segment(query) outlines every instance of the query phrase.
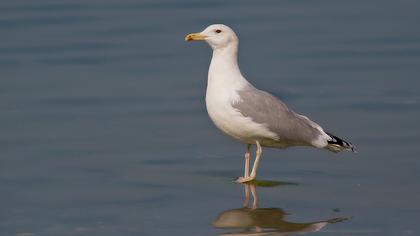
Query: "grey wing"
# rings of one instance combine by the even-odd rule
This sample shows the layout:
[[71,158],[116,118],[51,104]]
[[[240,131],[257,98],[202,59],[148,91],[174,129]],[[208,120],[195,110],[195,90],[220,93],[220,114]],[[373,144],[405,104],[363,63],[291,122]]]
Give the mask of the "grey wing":
[[285,141],[291,144],[300,145],[311,145],[323,132],[321,127],[306,117],[298,114],[291,110],[282,102],[271,94],[257,89],[253,87],[248,87],[238,92],[241,100],[233,105],[233,107],[246,117],[250,117],[253,121],[265,124],[269,130],[277,134],[280,141]]

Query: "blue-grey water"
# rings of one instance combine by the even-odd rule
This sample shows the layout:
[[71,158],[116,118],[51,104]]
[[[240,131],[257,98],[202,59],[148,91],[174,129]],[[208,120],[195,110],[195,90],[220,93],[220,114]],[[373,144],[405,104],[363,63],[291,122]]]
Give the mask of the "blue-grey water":
[[[265,228],[251,222],[249,227],[217,227],[222,216],[232,213],[231,220],[240,222],[260,210],[261,221],[268,222],[267,216],[279,217],[275,224],[318,222],[341,217],[349,219],[314,230],[307,230],[308,235],[420,235],[420,130],[418,124],[420,117],[420,56],[420,1],[232,1],[141,1],[125,0],[105,1],[83,0],[63,1],[42,0],[38,1],[1,1],[0,9],[0,235],[24,236],[41,235],[204,235],[264,233]],[[232,179],[242,174],[244,145],[222,135],[213,125],[207,115],[204,101],[207,72],[211,54],[210,48],[202,42],[187,43],[183,40],[187,33],[200,31],[212,23],[224,23],[235,29],[240,38],[240,66],[246,77],[258,87],[269,91],[286,101],[293,109],[312,118],[328,130],[356,144],[359,152],[334,154],[322,150],[299,148],[283,150],[265,149],[258,178],[290,183],[268,188],[257,186],[259,210],[251,211],[243,208],[245,186],[232,183]]]

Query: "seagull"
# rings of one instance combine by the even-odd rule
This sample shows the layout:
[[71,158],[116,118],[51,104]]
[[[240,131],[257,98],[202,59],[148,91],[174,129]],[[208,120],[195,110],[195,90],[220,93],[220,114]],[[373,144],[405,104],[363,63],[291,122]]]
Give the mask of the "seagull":
[[[236,179],[237,183],[245,183],[255,180],[262,153],[262,147],[285,148],[295,146],[308,146],[328,150],[333,152],[348,151],[355,152],[355,147],[350,143],[323,130],[321,126],[306,117],[295,112],[279,99],[267,92],[255,88],[242,74],[239,68],[237,59],[239,42],[237,35],[230,27],[222,24],[214,24],[209,26],[201,32],[189,34],[185,37],[185,41],[206,41],[213,50],[211,62],[209,67],[206,94],[206,106],[209,116],[217,128],[229,136],[246,144],[244,176]],[[250,150],[252,144],[256,146],[255,160],[250,174]]]

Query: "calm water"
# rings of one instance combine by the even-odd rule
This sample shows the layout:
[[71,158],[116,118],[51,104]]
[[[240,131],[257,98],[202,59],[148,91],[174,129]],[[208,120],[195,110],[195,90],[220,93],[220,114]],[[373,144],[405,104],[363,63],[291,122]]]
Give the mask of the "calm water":
[[[191,235],[248,234],[268,230],[273,235],[283,235],[284,231],[323,235],[420,235],[420,147],[420,131],[417,123],[420,117],[420,56],[420,1],[128,1],[1,1],[0,9],[0,235]],[[332,132],[353,142],[358,148],[358,154],[344,153],[338,154],[312,149],[265,150],[259,173],[260,180],[275,180],[273,187],[237,185],[230,181],[242,174],[244,145],[223,136],[211,123],[204,108],[206,75],[211,53],[206,44],[184,42],[184,34],[200,31],[212,23],[224,23],[233,27],[241,39],[240,62],[243,74],[258,87],[271,91],[300,113],[306,114]],[[258,209],[253,211],[242,207],[249,187],[258,198]]]

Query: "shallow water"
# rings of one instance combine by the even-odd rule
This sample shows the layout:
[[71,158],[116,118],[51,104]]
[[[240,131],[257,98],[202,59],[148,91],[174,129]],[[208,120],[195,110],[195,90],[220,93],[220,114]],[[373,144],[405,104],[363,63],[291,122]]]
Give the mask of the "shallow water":
[[[287,223],[323,222],[336,218],[349,218],[338,223],[328,224],[317,232],[304,231],[310,235],[419,235],[420,200],[420,158],[418,118],[420,114],[419,73],[420,58],[419,3],[415,1],[396,2],[388,1],[210,1],[43,1],[5,1],[0,4],[0,131],[0,234],[6,235],[216,235],[236,232],[248,234],[257,230],[265,230],[262,223],[272,220],[284,227],[270,232],[274,235],[292,231]],[[244,145],[225,137],[211,124],[204,107],[206,75],[211,53],[206,44],[183,42],[185,34],[200,31],[211,23],[224,23],[233,27],[241,39],[240,62],[243,74],[258,87],[270,91],[283,99],[295,110],[309,116],[328,130],[357,144],[358,153],[334,154],[314,149],[300,148],[284,150],[265,149],[259,172],[259,179],[281,181],[279,186],[256,186],[259,211],[265,212],[258,222],[226,229],[215,224],[221,215],[240,212],[232,219],[242,222],[257,211],[244,210],[244,186],[232,183],[232,179],[242,174]]]

